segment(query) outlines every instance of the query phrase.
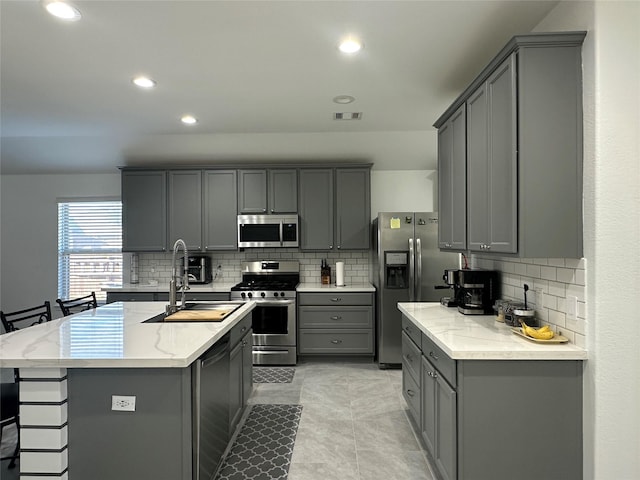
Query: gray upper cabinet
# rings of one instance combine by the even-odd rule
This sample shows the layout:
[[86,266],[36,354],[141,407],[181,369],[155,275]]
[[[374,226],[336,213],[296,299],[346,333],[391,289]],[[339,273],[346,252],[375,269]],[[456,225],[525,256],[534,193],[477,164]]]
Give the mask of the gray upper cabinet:
[[334,194],[333,169],[329,168],[322,169],[302,168],[299,173],[299,206],[301,238],[299,247],[303,250],[332,250],[334,246]]
[[363,168],[330,168],[324,169],[300,168],[299,193],[299,208],[301,227],[301,236],[300,249],[305,250],[329,250],[368,249],[370,240],[370,167]]
[[[523,258],[578,258],[582,256],[582,91],[581,50],[585,32],[565,33],[536,33],[514,37],[434,124],[439,130],[445,128],[461,105],[466,105],[467,131],[467,248],[473,252],[513,254]],[[439,221],[446,226],[456,218],[452,210],[443,205]],[[456,193],[446,183],[441,185],[440,199]],[[443,130],[441,139],[448,141],[451,134]],[[451,219],[443,219],[443,213],[450,211]]]
[[439,208],[440,215],[439,232],[439,248],[444,249],[463,250],[467,248],[466,215],[466,116],[465,105],[463,103],[447,122],[438,129],[438,155]]
[[238,170],[238,212],[247,214],[252,213],[260,214],[267,213],[267,170]]
[[368,249],[370,245],[370,224],[371,220],[370,207],[370,168],[352,169],[342,169],[338,168],[335,173],[336,183],[336,232],[335,245],[338,250],[353,249]]
[[238,171],[238,212],[245,214],[270,214],[297,213],[297,169],[248,169]]
[[268,209],[270,214],[298,213],[297,192],[297,169],[270,169],[268,172]]
[[204,200],[203,204],[204,216],[204,244],[204,251],[227,250],[237,250],[237,174],[235,170],[204,170]]
[[201,170],[177,170],[169,172],[169,247],[173,246],[175,241],[180,238],[184,240],[189,251],[200,251],[202,247],[202,174]]
[[126,252],[167,251],[167,188],[166,171],[123,171],[121,176],[122,186],[122,225],[123,237],[122,250]]
[[516,94],[515,52],[507,59],[467,101],[468,119],[468,154],[469,176],[468,191],[469,207],[469,249],[473,251],[489,251],[499,253],[517,253],[517,199]]

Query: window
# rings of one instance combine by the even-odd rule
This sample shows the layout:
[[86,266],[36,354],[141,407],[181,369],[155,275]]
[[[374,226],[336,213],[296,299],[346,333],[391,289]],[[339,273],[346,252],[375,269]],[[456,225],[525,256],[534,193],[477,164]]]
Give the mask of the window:
[[65,299],[81,297],[94,291],[98,300],[104,302],[106,298],[106,292],[101,292],[101,287],[106,283],[116,286],[122,286],[123,271],[121,223],[121,201],[58,201],[58,297]]

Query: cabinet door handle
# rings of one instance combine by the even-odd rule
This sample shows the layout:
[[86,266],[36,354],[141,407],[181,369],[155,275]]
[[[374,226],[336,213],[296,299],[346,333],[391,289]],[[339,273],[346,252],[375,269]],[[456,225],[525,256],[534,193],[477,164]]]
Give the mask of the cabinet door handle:
[[412,358],[410,354],[406,354],[408,355],[405,355],[405,357],[407,360],[407,361],[412,363],[413,362]]
[[333,320],[341,320],[342,318],[343,317],[339,316],[335,315],[337,316],[331,316],[330,319]]
[[439,377],[438,376],[436,372],[434,371],[430,371],[428,372],[428,376],[429,376],[435,379]]
[[416,393],[412,390],[409,389],[406,391],[408,396],[413,397],[415,394]]
[[339,297],[334,297],[330,299],[333,302],[339,302],[343,300]]
[[244,325],[241,329],[241,332],[245,332],[247,329],[246,325],[245,327]]
[[433,353],[435,352],[431,351],[429,353],[429,357],[430,357],[437,361],[438,359],[438,357]]
[[333,249],[333,245],[329,245],[329,248],[330,250]]
[[331,343],[334,344],[338,344],[342,343],[342,340],[331,340]]

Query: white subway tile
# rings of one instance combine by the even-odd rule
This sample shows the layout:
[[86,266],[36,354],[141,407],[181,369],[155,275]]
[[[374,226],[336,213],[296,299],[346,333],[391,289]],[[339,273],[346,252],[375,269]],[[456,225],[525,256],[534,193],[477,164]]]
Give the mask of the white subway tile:
[[68,441],[68,431],[66,426],[59,428],[22,428],[20,434],[20,438],[21,448],[26,449],[61,449],[67,445]]
[[541,266],[539,265],[535,265],[527,264],[526,270],[527,274],[527,276],[535,278],[541,278]]
[[542,266],[540,272],[540,277],[547,280],[556,280],[556,267]]
[[20,470],[24,472],[35,473],[61,473],[68,467],[68,455],[66,450],[59,452],[20,452]]
[[527,275],[527,265],[525,264],[519,263],[514,265],[514,273],[520,275]]
[[27,402],[61,402],[67,398],[67,380],[62,381],[50,381],[46,382],[30,381],[26,381],[20,382],[20,401]]
[[565,266],[565,259],[561,258],[549,258],[551,259],[547,259],[548,261],[548,265],[550,266],[563,267]]
[[557,268],[556,275],[557,273],[557,280],[560,282],[569,283],[573,283],[574,281],[575,270],[570,268]]
[[566,284],[557,282],[551,282],[550,280],[549,284],[549,288],[548,293],[557,297],[565,297],[566,295]]
[[549,322],[560,327],[564,328],[566,324],[566,318],[565,313],[555,310],[551,310],[550,308],[549,313]]

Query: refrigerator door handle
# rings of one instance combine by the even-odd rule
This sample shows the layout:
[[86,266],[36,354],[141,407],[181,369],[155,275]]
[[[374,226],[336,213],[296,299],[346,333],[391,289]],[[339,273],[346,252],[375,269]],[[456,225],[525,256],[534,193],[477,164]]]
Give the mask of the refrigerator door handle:
[[416,258],[416,274],[414,287],[416,300],[418,302],[422,301],[421,295],[422,291],[422,256],[421,239],[417,238],[415,242]]
[[414,243],[414,239],[409,237],[409,301],[411,302],[415,301],[414,295],[415,285],[415,265],[414,258],[415,260]]

